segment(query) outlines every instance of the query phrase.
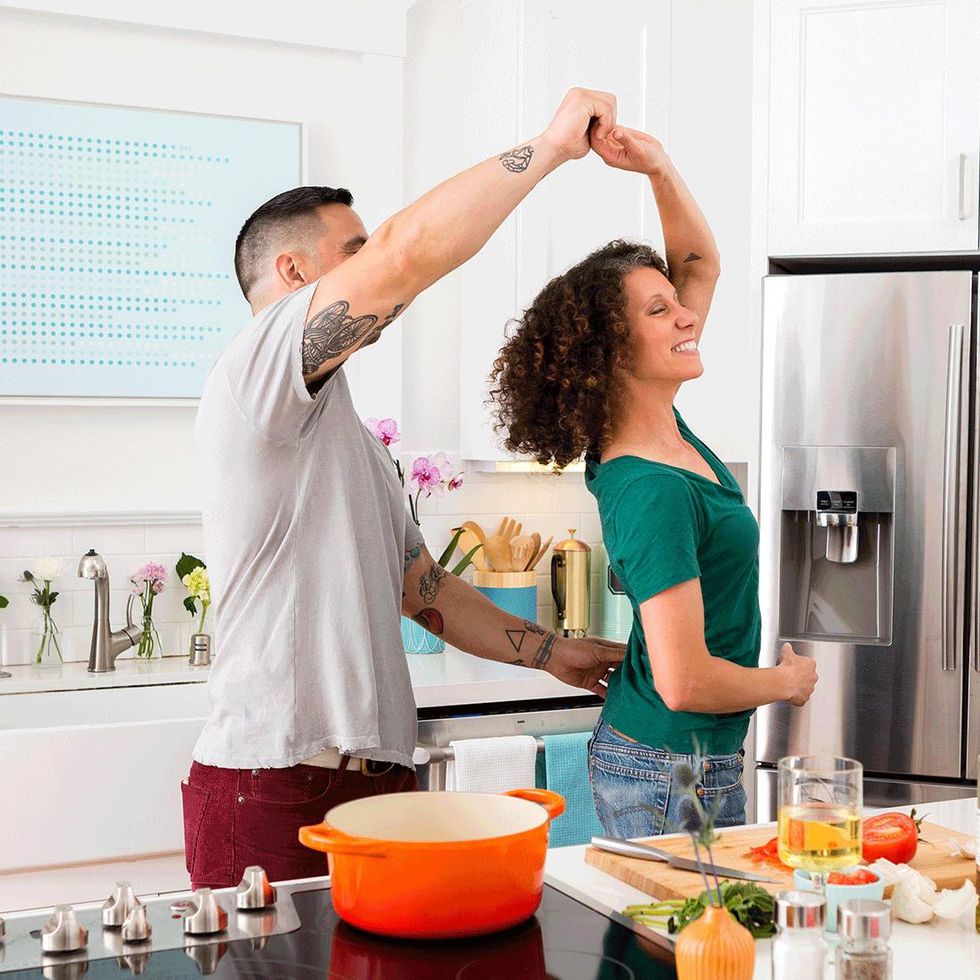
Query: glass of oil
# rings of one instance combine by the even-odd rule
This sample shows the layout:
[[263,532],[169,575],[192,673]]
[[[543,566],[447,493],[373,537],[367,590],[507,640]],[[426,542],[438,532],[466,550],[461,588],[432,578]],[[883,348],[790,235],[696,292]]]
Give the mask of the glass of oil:
[[812,755],[784,757],[778,762],[778,842],[780,859],[792,867],[808,871],[816,892],[824,892],[828,873],[852,867],[861,862],[861,817],[863,797],[863,768],[860,762],[845,757]]

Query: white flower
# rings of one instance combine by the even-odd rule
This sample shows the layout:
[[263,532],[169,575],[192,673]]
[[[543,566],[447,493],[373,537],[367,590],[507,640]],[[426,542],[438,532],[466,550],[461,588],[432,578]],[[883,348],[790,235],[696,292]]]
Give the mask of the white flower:
[[35,578],[45,581],[52,581],[61,575],[64,571],[67,563],[62,557],[43,556],[36,559],[33,565],[32,572]]

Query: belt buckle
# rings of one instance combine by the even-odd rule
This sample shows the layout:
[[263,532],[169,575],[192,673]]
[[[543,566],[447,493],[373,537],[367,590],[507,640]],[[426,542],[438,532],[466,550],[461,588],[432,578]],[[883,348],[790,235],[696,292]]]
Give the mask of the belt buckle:
[[361,774],[369,777],[378,777],[386,774],[392,770],[395,764],[392,762],[385,762],[369,759],[360,759],[360,770]]

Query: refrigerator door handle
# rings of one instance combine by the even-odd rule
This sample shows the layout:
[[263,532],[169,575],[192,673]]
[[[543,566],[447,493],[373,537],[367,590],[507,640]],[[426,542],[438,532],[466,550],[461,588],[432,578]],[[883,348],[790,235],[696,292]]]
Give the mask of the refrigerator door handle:
[[961,385],[964,324],[949,324],[943,481],[942,538],[941,615],[942,670],[956,671],[956,611],[958,504],[961,410]]

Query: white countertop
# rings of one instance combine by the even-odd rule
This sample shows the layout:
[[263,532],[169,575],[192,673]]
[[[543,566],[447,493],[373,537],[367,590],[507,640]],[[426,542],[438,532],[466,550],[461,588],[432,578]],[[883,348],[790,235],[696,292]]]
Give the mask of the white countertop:
[[[423,708],[589,696],[590,692],[567,686],[547,673],[479,659],[447,646],[445,653],[427,655],[415,654],[407,656],[417,707]],[[190,667],[185,657],[167,657],[143,661],[127,657],[118,659],[115,671],[104,673],[88,673],[86,662],[67,663],[60,667],[39,669],[31,666],[13,666],[6,669],[14,676],[0,679],[0,696],[52,692],[111,689],[134,686],[197,684],[207,681],[208,667]]]
[[[980,976],[980,937],[974,927],[973,909],[959,921],[913,925],[899,921],[894,922],[891,942],[894,958],[893,980],[911,980],[933,975],[949,980],[960,980]],[[653,901],[648,895],[585,863],[585,846],[549,849],[546,866],[546,879],[548,884],[608,916],[625,921],[618,913],[627,905]],[[976,806],[971,798],[928,804],[929,821],[971,834],[977,830]],[[757,940],[754,980],[771,980],[771,940]],[[828,968],[827,977],[833,977],[834,969]],[[645,927],[636,926],[638,931],[645,931]],[[663,938],[667,933],[656,930]]]

